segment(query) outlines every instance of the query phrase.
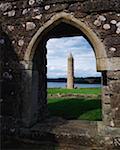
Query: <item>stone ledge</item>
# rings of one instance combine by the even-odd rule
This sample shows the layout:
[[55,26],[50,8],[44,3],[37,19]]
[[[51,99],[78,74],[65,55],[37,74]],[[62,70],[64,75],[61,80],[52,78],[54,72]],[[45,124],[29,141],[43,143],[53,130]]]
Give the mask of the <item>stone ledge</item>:
[[35,141],[36,143],[39,138],[39,141],[49,140],[56,140],[52,142],[54,142],[66,144],[69,144],[76,145],[76,142],[78,146],[84,146],[93,147],[94,144],[94,147],[101,147],[103,146],[103,142],[100,136],[98,135],[97,130],[97,122],[91,121],[85,121],[73,120],[69,121],[55,118],[56,119],[49,119],[43,123],[38,124],[33,127],[30,129],[21,129],[21,133],[20,137],[27,138],[29,137],[30,140],[37,140]]

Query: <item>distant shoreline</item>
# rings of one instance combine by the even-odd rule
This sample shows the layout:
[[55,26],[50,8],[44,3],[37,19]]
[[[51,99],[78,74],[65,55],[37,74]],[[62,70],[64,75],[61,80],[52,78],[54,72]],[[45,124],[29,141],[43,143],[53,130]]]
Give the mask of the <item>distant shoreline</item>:
[[[78,78],[74,78],[74,83],[76,83],[80,84],[78,83],[83,84],[100,84],[101,82],[101,77],[84,77],[86,78],[80,77],[82,78],[76,77]],[[67,79],[65,78],[49,78],[48,77],[47,82],[61,82],[66,83],[67,81]]]

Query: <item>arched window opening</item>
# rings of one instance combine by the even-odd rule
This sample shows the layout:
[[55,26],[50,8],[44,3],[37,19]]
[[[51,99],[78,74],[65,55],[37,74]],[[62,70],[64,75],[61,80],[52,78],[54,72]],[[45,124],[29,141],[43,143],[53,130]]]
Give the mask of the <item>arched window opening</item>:
[[[101,102],[100,98],[98,98],[101,93],[100,92],[100,88],[96,87],[96,89],[91,88],[90,85],[95,87],[95,85],[89,83],[94,81],[95,80],[99,80],[101,79],[99,78],[95,78],[96,75],[100,77],[100,74],[96,73],[96,66],[94,50],[91,43],[83,32],[82,32],[77,28],[72,25],[62,21],[56,25],[43,35],[38,45],[37,46],[34,56],[33,63],[33,76],[39,76],[34,79],[34,85],[37,84],[38,88],[38,95],[39,105],[39,109],[40,113],[38,114],[41,114],[41,109],[43,113],[43,111],[45,106],[47,105],[48,107],[49,114],[65,118],[66,119],[72,119],[95,120],[101,120]],[[58,90],[56,93],[56,88],[52,89],[48,89],[48,96],[47,93],[47,75],[46,77],[47,72],[50,73],[50,68],[54,70],[55,67],[58,63],[60,69],[56,73],[56,77],[58,78],[62,77],[64,81],[65,79],[66,81],[66,67],[67,61],[66,63],[66,58],[69,53],[69,51],[74,54],[75,58],[75,77],[74,79],[76,83],[75,82],[75,87],[73,90],[61,89],[57,89]],[[55,53],[52,59],[52,63],[55,65],[51,67],[49,65],[49,57],[47,60],[47,58],[51,52]],[[86,90],[81,87],[79,90],[79,84],[80,80],[86,80],[84,82],[88,83],[88,88],[85,84],[80,86],[86,86]],[[51,41],[52,51],[48,50],[49,41]],[[89,114],[93,117],[87,118],[88,116],[84,117],[84,113]],[[63,40],[64,42],[60,44],[58,44],[57,40]],[[62,47],[68,42],[69,44],[68,48],[66,47]],[[62,68],[64,69],[62,73],[64,75],[60,76],[61,71],[59,72]],[[90,58],[94,58],[94,63],[92,63],[92,59]],[[61,46],[61,49],[58,49],[57,46]],[[65,98],[61,98],[62,96],[63,94]],[[80,97],[84,96],[83,97],[85,98],[78,98]],[[73,43],[74,47],[71,47]],[[54,48],[56,48],[56,51],[54,51]],[[91,76],[95,77],[91,79]],[[83,79],[83,77],[86,77],[86,79]],[[87,63],[85,67],[85,62]],[[85,50],[85,46],[86,44],[86,48]],[[95,81],[93,82],[97,82],[99,81]],[[96,85],[96,86],[100,86],[100,85]],[[90,99],[90,95],[91,93],[91,97]],[[71,97],[69,96],[67,95],[71,95]],[[95,114],[96,118],[94,116]],[[83,49],[81,48],[84,47]],[[91,66],[93,65],[94,67]]]

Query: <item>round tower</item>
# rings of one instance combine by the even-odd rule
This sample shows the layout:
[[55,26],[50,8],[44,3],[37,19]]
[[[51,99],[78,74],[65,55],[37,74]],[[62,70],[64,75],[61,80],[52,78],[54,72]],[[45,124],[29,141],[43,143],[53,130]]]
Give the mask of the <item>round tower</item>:
[[68,58],[67,62],[68,60],[67,64],[68,62],[67,67],[67,88],[69,89],[73,89],[74,87],[74,59],[71,53],[70,53],[68,57]]

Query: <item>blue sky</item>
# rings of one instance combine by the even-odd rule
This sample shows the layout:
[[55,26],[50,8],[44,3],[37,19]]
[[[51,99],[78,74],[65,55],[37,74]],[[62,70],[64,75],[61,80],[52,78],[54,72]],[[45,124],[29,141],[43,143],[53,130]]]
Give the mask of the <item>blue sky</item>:
[[70,52],[71,54],[72,52],[74,59],[75,73],[75,77],[81,77],[96,76],[100,76],[101,74],[97,72],[96,71],[96,62],[94,52],[92,48],[85,38],[81,36],[77,36],[73,37],[55,38],[48,40],[47,45],[47,68],[48,68],[47,72],[47,76],[50,78],[66,77],[67,69],[67,58]]

